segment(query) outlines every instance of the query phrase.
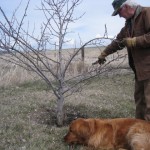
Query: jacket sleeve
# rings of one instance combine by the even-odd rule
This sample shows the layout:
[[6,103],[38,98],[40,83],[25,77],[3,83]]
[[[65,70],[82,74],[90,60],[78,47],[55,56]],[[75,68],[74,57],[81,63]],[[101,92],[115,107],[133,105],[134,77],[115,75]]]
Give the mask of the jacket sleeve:
[[118,50],[120,50],[124,48],[125,46],[120,42],[124,39],[122,38],[125,38],[125,28],[126,27],[122,28],[120,32],[117,36],[116,39],[115,39],[105,48],[104,52],[108,55],[114,53]]
[[144,48],[148,48],[149,47],[150,49],[150,9],[147,9],[143,14],[143,19],[145,27],[144,25],[144,27],[146,32],[144,32],[146,33],[140,36],[136,37],[136,46],[139,47]]

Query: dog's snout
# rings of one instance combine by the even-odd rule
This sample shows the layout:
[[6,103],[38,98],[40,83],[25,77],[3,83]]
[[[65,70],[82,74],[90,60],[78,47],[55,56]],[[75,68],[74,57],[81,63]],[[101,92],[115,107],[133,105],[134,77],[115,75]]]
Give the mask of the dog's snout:
[[63,139],[64,139],[64,142],[67,142],[68,140],[68,134],[66,134]]
[[64,139],[65,143],[66,142],[67,136],[66,134],[63,139]]

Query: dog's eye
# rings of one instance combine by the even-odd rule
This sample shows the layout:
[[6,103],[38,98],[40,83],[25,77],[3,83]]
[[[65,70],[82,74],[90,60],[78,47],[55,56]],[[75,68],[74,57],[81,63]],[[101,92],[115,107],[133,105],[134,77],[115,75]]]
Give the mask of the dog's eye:
[[70,127],[70,132],[74,132],[73,131]]

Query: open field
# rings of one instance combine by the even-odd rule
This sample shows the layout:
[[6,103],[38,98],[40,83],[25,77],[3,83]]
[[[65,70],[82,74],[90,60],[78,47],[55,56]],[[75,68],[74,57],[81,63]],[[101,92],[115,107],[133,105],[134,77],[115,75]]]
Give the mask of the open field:
[[[26,71],[25,69],[21,68],[15,64],[7,62],[7,63],[0,59],[0,71],[1,69],[0,76],[0,86],[8,86],[15,85],[26,82],[27,81],[31,81],[36,79],[38,80],[40,79],[35,73]],[[84,67],[84,71],[88,71],[93,69],[92,63],[96,61],[101,52],[104,48],[105,47],[88,47],[90,48],[85,48]],[[83,68],[83,63],[81,59],[81,53],[80,51],[73,60],[70,65],[68,69],[67,75],[75,76],[81,73]],[[119,64],[120,67],[128,68],[128,64],[127,59],[126,50],[121,50],[123,51],[119,51],[119,53],[111,55],[107,57],[107,62],[115,58],[119,55],[120,56],[125,56],[120,59],[116,59],[115,61],[108,65],[106,66],[116,66]],[[65,63],[73,53],[74,51],[73,49],[67,50],[67,49],[63,51],[63,56],[64,63],[65,65]],[[56,61],[57,61],[58,57],[58,51],[48,51],[50,52],[46,52],[46,56],[47,56]],[[12,58],[12,56],[7,54],[5,55],[1,55],[2,58]],[[56,69],[56,64],[51,64],[55,71]]]
[[[90,118],[88,117],[97,118],[105,118],[128,117],[134,117],[135,107],[133,97],[134,83],[134,76],[130,71],[122,74],[114,74],[110,76],[101,76],[92,79],[87,82],[82,91],[75,93],[69,97],[65,99],[65,108],[66,116],[64,126],[60,128],[56,127],[55,122],[56,121],[55,116],[56,101],[54,96],[44,83],[35,75],[22,69],[15,65],[11,64],[7,64],[2,61],[0,63],[1,74],[0,75],[0,150],[66,150],[68,149],[67,145],[63,142],[63,137],[67,131],[69,123],[74,119],[79,117]],[[95,61],[101,50],[94,50],[88,49],[86,53],[85,62],[88,67],[91,67],[91,63]],[[85,150],[85,148],[81,146],[75,147],[78,150]],[[128,67],[126,60],[123,65]],[[53,52],[55,58],[55,52]],[[76,69],[77,72],[77,66]]]
[[[45,85],[39,81],[21,84],[17,86],[4,88],[5,87],[0,87],[0,139],[1,143],[0,146],[0,150],[63,150],[67,150],[67,145],[65,145],[63,141],[63,137],[67,131],[67,127],[70,121],[78,117],[82,117],[87,118],[91,117],[94,118],[104,118],[127,117],[134,117],[133,85],[133,75],[125,75],[119,76],[119,75],[112,78],[102,77],[91,80],[86,86],[81,93],[76,93],[70,97],[65,101],[66,118],[64,127],[59,128],[55,126],[55,118],[54,114],[55,106],[55,99]],[[76,149],[84,150],[84,147],[77,147]]]

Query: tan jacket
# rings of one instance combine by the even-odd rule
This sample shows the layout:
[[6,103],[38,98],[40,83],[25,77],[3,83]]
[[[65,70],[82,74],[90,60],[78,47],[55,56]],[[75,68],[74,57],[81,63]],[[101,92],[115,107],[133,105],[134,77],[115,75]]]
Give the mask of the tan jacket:
[[[136,10],[136,12],[133,18],[129,20],[127,20],[125,25],[117,36],[116,40],[118,41],[122,41],[123,38],[130,37],[136,37],[136,47],[131,49],[127,48],[128,53],[129,63],[130,66],[133,70],[138,80],[145,80],[149,78],[150,78],[150,7],[144,7],[138,6]],[[111,54],[115,52],[124,48],[124,45],[117,44],[119,43],[115,41],[114,41],[109,45],[108,45],[104,51],[108,54]]]

